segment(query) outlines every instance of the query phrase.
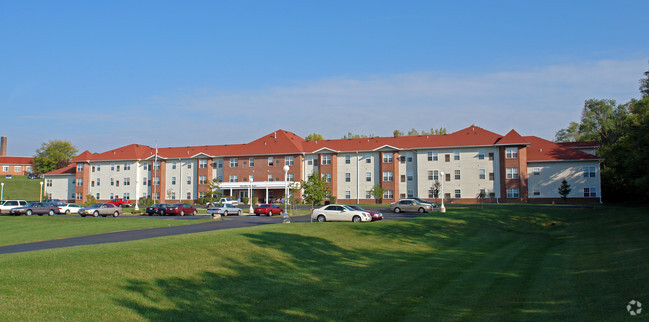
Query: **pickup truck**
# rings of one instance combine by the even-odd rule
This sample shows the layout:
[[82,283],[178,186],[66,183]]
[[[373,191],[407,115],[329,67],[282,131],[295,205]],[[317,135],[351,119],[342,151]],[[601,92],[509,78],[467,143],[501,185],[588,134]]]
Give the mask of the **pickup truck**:
[[219,198],[221,199],[217,202],[208,203],[207,206],[210,207],[218,204],[222,205],[229,204],[234,206],[238,206],[239,204],[240,203],[236,200],[235,200],[228,198]]
[[118,198],[114,199],[110,200],[112,201],[106,202],[112,204],[118,207],[130,207],[130,200],[124,200],[120,198]]

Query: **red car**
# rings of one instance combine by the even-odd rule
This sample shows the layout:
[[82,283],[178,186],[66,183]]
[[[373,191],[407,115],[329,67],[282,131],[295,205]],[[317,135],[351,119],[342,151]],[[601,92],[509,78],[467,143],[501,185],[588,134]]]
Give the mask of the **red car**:
[[197,211],[196,208],[188,204],[184,203],[175,203],[177,204],[173,204],[164,209],[167,215],[178,215],[182,216],[187,215],[196,215]]
[[261,205],[255,208],[254,209],[254,213],[258,216],[262,214],[270,216],[275,215],[283,215],[284,211],[277,205],[265,204],[261,204]]
[[114,205],[118,207],[130,207],[130,200],[124,200],[120,198],[115,198],[117,199],[113,199],[108,202],[106,202]]
[[359,206],[355,205],[349,205],[349,207],[359,211],[363,211],[369,213],[372,217],[372,221],[381,220],[383,219],[383,217],[382,213],[380,213],[369,211],[364,209]]

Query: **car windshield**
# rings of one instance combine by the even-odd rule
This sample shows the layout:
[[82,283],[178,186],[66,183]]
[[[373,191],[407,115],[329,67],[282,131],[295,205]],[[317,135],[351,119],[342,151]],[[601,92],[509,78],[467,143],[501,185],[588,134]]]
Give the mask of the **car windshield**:
[[26,204],[25,207],[32,207],[38,203],[36,202],[30,202]]
[[102,204],[98,203],[92,205],[88,208],[100,208]]
[[181,203],[176,203],[178,204],[174,204],[170,207],[178,207],[184,205]]
[[351,211],[355,211],[355,209],[349,206],[345,205],[342,207],[344,208]]
[[365,210],[359,206],[355,205],[351,205],[348,207],[350,207],[356,210],[363,211]]
[[263,204],[258,207],[262,208],[270,208],[271,206],[267,204]]

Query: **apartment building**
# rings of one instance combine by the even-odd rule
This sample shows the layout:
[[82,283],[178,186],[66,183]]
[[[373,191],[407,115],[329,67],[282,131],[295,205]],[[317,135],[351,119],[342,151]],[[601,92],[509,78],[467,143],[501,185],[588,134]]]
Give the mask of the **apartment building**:
[[[449,203],[473,203],[481,191],[492,202],[548,202],[559,199],[558,188],[562,180],[566,178],[573,190],[569,197],[573,202],[599,202],[601,197],[600,180],[600,159],[594,155],[598,145],[592,142],[575,144],[556,143],[532,136],[521,136],[514,129],[504,136],[473,126],[449,134],[312,141],[307,141],[291,132],[279,130],[245,144],[157,148],[134,144],[101,153],[84,152],[73,159],[70,166],[46,174],[45,191],[50,197],[84,202],[89,194],[102,201],[114,198],[137,199],[144,197],[165,202],[193,201],[207,193],[210,181],[218,178],[223,193],[237,198],[248,197],[251,193],[261,201],[282,199],[285,185],[305,179],[315,171],[327,176],[332,194],[340,203],[374,203],[370,190],[379,183],[385,191],[382,202],[390,202],[410,196],[439,201],[442,196]],[[443,194],[435,198],[433,186],[438,181],[443,187]],[[284,174],[283,165],[290,167]]]

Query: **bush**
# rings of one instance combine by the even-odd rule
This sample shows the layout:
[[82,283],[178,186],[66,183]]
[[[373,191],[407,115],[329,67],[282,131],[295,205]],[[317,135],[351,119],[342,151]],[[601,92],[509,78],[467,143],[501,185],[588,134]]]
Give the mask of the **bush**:
[[142,207],[148,207],[154,204],[153,200],[149,198],[147,198],[141,197],[138,201],[139,205]]
[[249,199],[248,197],[244,197],[240,199],[243,199],[241,200],[243,204],[248,204]]
[[337,197],[333,196],[330,196],[329,200],[331,204],[335,204],[337,200]]
[[259,201],[257,197],[253,197],[252,199],[252,203],[255,205],[259,204]]
[[90,195],[90,194],[86,196],[86,200],[87,200],[85,204],[87,206],[92,205],[96,203],[98,203],[97,202],[96,198],[92,195]]

